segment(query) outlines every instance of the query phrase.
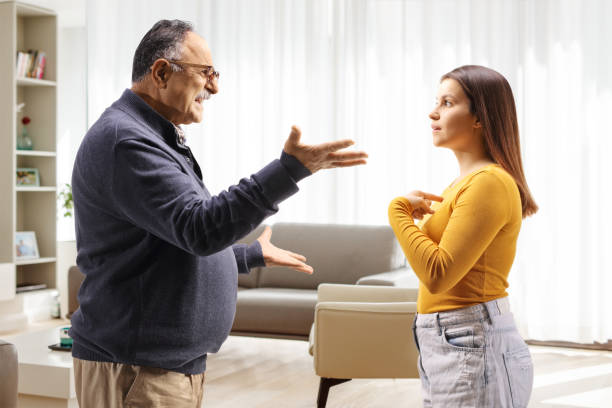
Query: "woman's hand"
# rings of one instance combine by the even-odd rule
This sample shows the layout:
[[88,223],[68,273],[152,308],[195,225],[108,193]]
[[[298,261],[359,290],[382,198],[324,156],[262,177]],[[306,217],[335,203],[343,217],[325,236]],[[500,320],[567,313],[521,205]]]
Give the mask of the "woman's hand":
[[261,246],[264,259],[266,266],[285,266],[304,273],[311,274],[313,273],[313,268],[305,263],[306,259],[304,256],[274,246],[270,241],[272,232],[270,227],[267,225],[263,232],[257,239]]
[[432,214],[435,212],[431,208],[432,201],[443,202],[443,197],[428,193],[417,190],[415,190],[405,196],[409,201],[413,210],[411,216],[412,214],[413,219],[419,220],[423,218],[426,214]]

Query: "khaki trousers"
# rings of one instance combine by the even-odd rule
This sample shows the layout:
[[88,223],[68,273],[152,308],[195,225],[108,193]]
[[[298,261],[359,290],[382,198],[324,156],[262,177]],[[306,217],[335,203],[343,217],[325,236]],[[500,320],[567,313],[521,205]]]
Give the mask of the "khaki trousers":
[[73,358],[74,364],[75,385],[77,397],[80,408],[116,408],[147,407],[200,408],[202,403],[204,379],[204,374],[189,375],[157,368],[115,363],[90,361]]

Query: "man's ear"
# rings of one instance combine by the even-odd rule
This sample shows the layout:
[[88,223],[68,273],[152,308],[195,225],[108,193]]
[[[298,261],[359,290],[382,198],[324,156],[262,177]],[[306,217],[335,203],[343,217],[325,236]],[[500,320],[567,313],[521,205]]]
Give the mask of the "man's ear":
[[164,59],[157,59],[151,67],[151,76],[153,81],[157,88],[161,89],[165,89],[167,87],[167,83],[172,72],[170,68],[170,64]]

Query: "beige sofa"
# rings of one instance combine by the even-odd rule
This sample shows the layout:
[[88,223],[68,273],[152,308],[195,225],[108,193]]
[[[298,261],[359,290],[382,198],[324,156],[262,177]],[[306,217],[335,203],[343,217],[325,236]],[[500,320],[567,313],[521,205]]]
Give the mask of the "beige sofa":
[[[314,275],[297,272],[288,268],[272,267],[254,268],[249,275],[240,275],[236,315],[231,334],[238,335],[285,338],[307,340],[314,320],[315,307],[317,303],[317,287],[322,283],[399,286],[417,288],[418,282],[412,271],[406,267],[406,261],[390,227],[383,226],[330,225],[322,224],[279,223],[272,225],[272,244],[306,256],[308,264],[314,268]],[[251,243],[263,230],[262,226],[241,241]]]

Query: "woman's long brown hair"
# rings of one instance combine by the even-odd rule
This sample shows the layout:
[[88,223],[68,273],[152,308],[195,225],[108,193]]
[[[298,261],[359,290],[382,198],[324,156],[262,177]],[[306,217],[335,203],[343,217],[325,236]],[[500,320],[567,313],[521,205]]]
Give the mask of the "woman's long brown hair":
[[522,164],[518,124],[514,99],[510,85],[502,75],[492,69],[475,65],[466,65],[455,69],[441,77],[441,81],[445,79],[454,79],[461,85],[470,102],[471,112],[478,118],[482,125],[482,131],[486,151],[493,160],[502,167],[514,178],[520,193],[523,218],[535,214],[538,209],[527,184]]

